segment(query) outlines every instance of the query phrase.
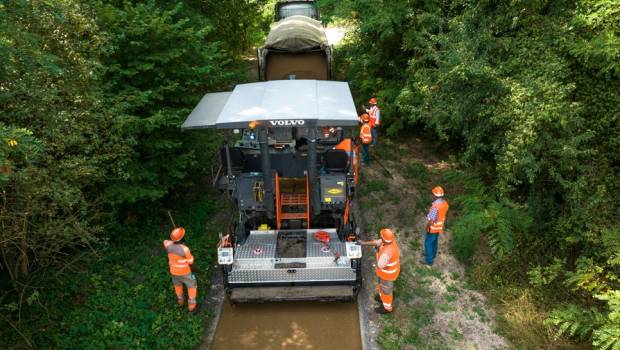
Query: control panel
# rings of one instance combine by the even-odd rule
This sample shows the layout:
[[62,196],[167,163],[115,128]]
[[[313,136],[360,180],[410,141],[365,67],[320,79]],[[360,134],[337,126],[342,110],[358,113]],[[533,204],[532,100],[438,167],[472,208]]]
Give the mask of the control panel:
[[355,242],[346,242],[346,247],[347,257],[350,259],[358,259],[362,258],[362,246],[359,244]]
[[343,174],[329,174],[321,175],[320,179],[321,193],[321,201],[323,205],[344,205],[346,198],[347,194],[346,181],[346,176]]
[[218,264],[223,265],[229,265],[233,263],[233,248],[231,247],[226,247],[222,248],[218,248]]

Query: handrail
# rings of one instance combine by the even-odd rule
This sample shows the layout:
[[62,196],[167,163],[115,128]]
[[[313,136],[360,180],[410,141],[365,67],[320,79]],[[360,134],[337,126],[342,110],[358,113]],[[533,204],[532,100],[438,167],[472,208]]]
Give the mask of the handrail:
[[212,185],[215,189],[220,177],[220,173],[222,172],[223,166],[224,165],[220,165],[214,177],[213,172],[213,167],[211,168],[212,178]]
[[344,214],[344,224],[346,225],[348,223],[348,219],[350,207],[349,198],[347,198],[346,201],[345,209]]
[[305,172],[306,182],[306,215],[307,225],[307,229],[310,229],[310,203],[309,199],[310,195],[309,190],[309,183],[308,172]]
[[280,198],[279,181],[279,177],[277,171],[276,174],[275,178],[276,196],[276,219],[277,229],[279,230],[281,226],[280,217],[281,217]]

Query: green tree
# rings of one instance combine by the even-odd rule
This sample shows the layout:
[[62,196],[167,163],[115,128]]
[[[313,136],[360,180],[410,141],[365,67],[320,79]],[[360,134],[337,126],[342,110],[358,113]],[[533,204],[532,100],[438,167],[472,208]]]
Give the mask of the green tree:
[[[0,7],[0,53],[4,63],[0,69],[0,108],[6,136],[10,138],[10,130],[22,130],[23,143],[19,140],[14,152],[5,153],[5,166],[9,169],[2,181],[2,235],[0,247],[3,251],[4,265],[8,270],[19,264],[21,273],[10,276],[27,284],[32,270],[64,261],[62,250],[71,247],[83,247],[97,240],[102,228],[97,222],[101,212],[96,208],[101,199],[101,194],[90,191],[115,172],[114,161],[127,153],[115,125],[112,115],[103,108],[103,96],[98,88],[102,69],[96,57],[104,42],[94,19],[75,3],[67,2],[59,3],[15,1]],[[18,247],[15,242],[16,237],[20,237]]]
[[[180,133],[181,123],[204,94],[211,91],[229,89],[233,83],[244,78],[235,48],[239,40],[249,45],[263,33],[253,24],[233,36],[221,35],[214,30],[215,19],[196,1],[78,1],[18,0],[0,3],[0,174],[0,313],[2,348],[20,345],[47,347],[53,336],[39,330],[48,328],[71,308],[74,319],[82,319],[86,310],[73,301],[85,297],[73,277],[84,274],[104,250],[108,239],[118,244],[120,228],[132,232],[134,240],[157,216],[156,209],[205,182],[218,140],[213,132]],[[246,23],[262,23],[248,13],[241,19],[233,12],[221,12],[229,19]],[[194,330],[188,342],[195,344],[200,334],[201,321],[190,322]],[[75,334],[92,341],[89,345],[98,344],[96,333],[85,335],[78,329]],[[96,305],[106,305],[110,296],[104,293]],[[169,316],[161,320],[162,328],[175,320]],[[249,0],[247,10],[263,10]],[[142,301],[136,301],[133,310],[143,311]],[[109,272],[104,268],[102,275],[107,281]],[[142,314],[143,319],[149,319],[153,314]],[[126,345],[128,336],[118,342]],[[98,328],[95,321],[89,332]],[[141,327],[135,334],[145,334]],[[61,344],[72,343],[70,337]]]
[[[620,186],[620,164],[618,160],[620,103],[620,3],[616,0],[590,1],[479,1],[433,2],[400,0],[387,3],[367,0],[321,0],[323,14],[349,19],[355,29],[347,44],[339,50],[341,72],[361,96],[378,95],[383,102],[388,135],[421,128],[458,151],[461,165],[481,170],[492,190],[484,190],[486,199],[464,200],[465,215],[454,226],[467,237],[477,237],[486,232],[498,259],[505,257],[509,246],[522,250],[513,254],[538,263],[539,268],[563,260],[568,273],[558,275],[550,283],[562,283],[571,288],[570,300],[561,301],[571,305],[567,310],[559,303],[549,322],[558,325],[558,333],[591,338],[596,349],[620,348],[620,329],[617,316],[618,266],[615,259],[620,253],[617,245],[608,243],[618,240],[620,202],[615,194]],[[523,235],[524,225],[507,225],[507,218],[522,216],[532,217],[532,223]],[[457,251],[467,258],[474,247],[463,245],[469,240],[456,238]],[[487,193],[498,193],[497,199]]]
[[123,170],[117,178],[110,179],[109,186],[104,190],[110,203],[119,204],[152,202],[165,197],[171,190],[188,184],[188,178],[194,174],[205,174],[216,138],[211,134],[181,134],[179,126],[206,91],[225,89],[239,76],[231,58],[222,48],[222,43],[207,40],[211,27],[197,27],[187,18],[179,17],[183,7],[181,3],[169,10],[160,8],[155,2],[133,4],[126,1],[120,8],[109,4],[96,7],[101,28],[111,34],[101,60],[106,69],[103,76],[106,104],[116,116],[116,121],[123,132],[126,143],[132,147],[132,157],[119,164]]

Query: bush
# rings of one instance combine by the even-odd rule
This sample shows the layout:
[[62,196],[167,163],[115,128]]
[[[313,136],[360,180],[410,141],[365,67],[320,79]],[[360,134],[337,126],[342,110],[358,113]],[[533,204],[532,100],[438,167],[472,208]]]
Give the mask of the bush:
[[444,181],[459,189],[450,196],[451,207],[459,214],[450,228],[453,234],[452,243],[452,250],[460,261],[470,263],[481,236],[485,236],[495,260],[501,260],[512,254],[515,246],[514,241],[516,237],[523,237],[530,227],[532,220],[525,210],[514,203],[505,199],[499,200],[490,195],[489,189],[477,178],[460,171],[453,171],[446,174]]
[[[533,260],[542,267],[556,258],[565,262],[569,273],[561,277],[573,289],[558,306],[570,304],[596,314],[584,333],[598,350],[620,346],[613,297],[598,298],[602,290],[618,291],[618,247],[607,243],[612,235],[617,241],[620,180],[619,174],[620,116],[620,57],[616,48],[620,45],[620,15],[616,1],[532,2],[483,1],[474,3],[463,1],[452,2],[392,1],[389,7],[376,7],[371,0],[321,0],[322,12],[328,17],[345,17],[355,29],[338,53],[342,77],[349,81],[359,97],[377,95],[383,105],[385,126],[391,134],[422,128],[458,152],[460,164],[483,173],[486,191],[475,186],[470,194],[452,200],[461,207],[461,216],[452,225],[455,249],[460,259],[469,260],[481,234],[486,234],[499,265],[512,263],[506,256],[516,252],[522,261]],[[558,333],[579,335],[580,331],[571,332],[559,321]]]

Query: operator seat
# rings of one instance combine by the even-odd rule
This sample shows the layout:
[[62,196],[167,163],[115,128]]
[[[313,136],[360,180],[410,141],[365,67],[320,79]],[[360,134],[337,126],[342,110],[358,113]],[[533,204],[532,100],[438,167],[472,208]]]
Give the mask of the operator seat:
[[341,172],[345,172],[347,167],[348,161],[348,156],[346,151],[339,149],[328,149],[324,154],[324,163],[326,171],[332,173]]

